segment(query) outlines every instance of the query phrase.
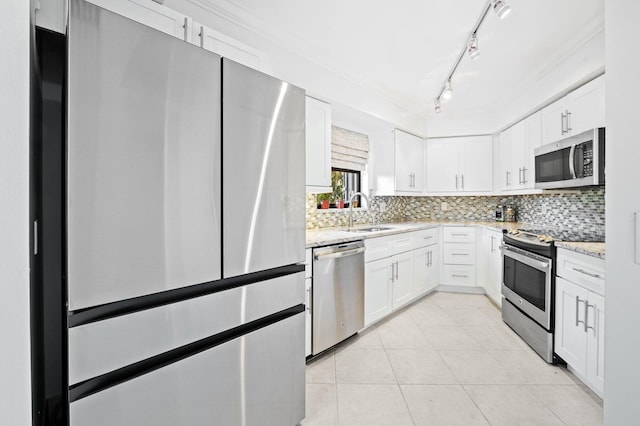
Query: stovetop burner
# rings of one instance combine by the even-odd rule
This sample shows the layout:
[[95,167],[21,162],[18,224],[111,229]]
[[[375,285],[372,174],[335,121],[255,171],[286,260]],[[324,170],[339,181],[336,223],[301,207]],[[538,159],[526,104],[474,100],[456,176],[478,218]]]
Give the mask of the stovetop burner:
[[526,239],[534,239],[533,237],[537,238],[540,242],[550,243],[554,241],[581,242],[599,242],[604,241],[603,236],[600,236],[591,232],[572,229],[542,228],[523,228],[515,231],[515,233],[509,233],[512,235]]

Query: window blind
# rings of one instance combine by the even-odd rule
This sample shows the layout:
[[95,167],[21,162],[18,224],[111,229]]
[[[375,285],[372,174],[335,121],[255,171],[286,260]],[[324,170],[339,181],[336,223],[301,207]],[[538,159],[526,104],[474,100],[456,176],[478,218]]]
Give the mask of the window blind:
[[332,167],[337,168],[351,170],[362,171],[366,170],[369,154],[369,139],[367,135],[342,128],[336,126],[332,126],[331,141],[331,145]]

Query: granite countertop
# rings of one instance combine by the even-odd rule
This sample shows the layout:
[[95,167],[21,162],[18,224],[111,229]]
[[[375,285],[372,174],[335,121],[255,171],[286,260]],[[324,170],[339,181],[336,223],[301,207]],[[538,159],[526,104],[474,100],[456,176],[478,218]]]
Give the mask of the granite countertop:
[[469,221],[425,220],[427,221],[420,221],[393,223],[386,223],[376,224],[375,227],[384,227],[389,229],[372,232],[358,232],[357,229],[368,228],[373,225],[362,225],[354,226],[350,232],[347,227],[332,228],[310,229],[306,229],[306,247],[309,248],[354,241],[414,231],[442,226],[479,226],[491,229],[500,230],[504,229],[509,230],[516,229],[522,223],[511,222]]
[[567,242],[559,241],[561,242],[556,242],[556,246],[560,248],[566,249],[585,254],[603,259],[605,259],[605,242]]

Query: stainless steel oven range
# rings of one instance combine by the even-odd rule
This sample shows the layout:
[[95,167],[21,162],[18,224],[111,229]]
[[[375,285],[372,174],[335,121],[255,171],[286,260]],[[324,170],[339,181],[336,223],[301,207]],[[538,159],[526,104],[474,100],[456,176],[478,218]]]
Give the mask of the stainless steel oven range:
[[556,251],[554,242],[552,237],[519,230],[504,234],[502,247],[503,259],[503,269],[502,292],[503,296],[502,313],[503,320],[519,335],[546,361],[550,363],[554,363],[553,344],[554,314],[553,314],[555,283],[555,265]]

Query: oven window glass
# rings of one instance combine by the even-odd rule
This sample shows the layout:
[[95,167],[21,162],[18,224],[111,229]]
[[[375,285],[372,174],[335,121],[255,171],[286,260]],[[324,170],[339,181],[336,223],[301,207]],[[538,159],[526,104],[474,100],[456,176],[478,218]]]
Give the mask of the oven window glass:
[[545,273],[539,270],[517,261],[509,257],[503,256],[504,272],[504,284],[522,298],[538,308],[542,311],[545,311]]
[[570,147],[563,149],[536,156],[535,159],[535,178],[536,182],[551,182],[569,180],[572,178],[569,167],[569,161]]

